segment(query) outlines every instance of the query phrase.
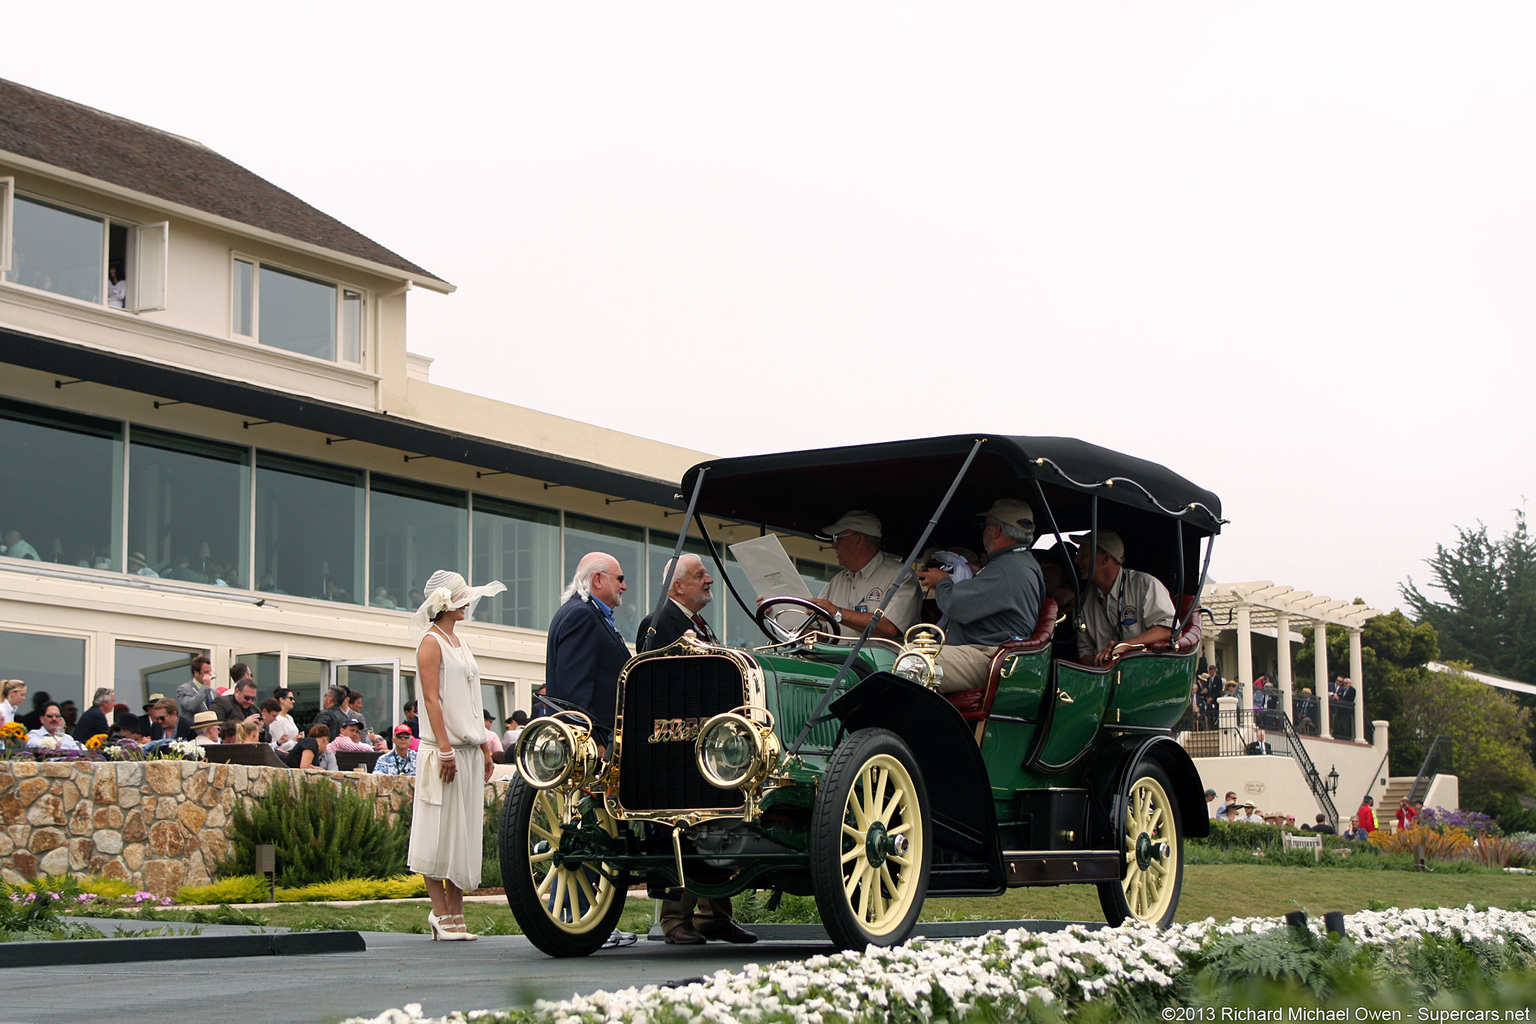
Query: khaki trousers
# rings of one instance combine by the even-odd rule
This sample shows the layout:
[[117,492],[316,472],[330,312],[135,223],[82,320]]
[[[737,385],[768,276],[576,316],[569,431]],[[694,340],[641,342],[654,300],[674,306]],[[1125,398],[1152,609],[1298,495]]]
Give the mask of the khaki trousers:
[[709,899],[697,897],[690,893],[685,892],[680,900],[664,900],[661,905],[660,926],[664,936],[678,925],[685,923],[695,927],[697,921],[715,919],[723,921],[731,920],[731,899]]
[[936,658],[936,662],[943,670],[943,675],[938,690],[946,693],[982,688],[986,685],[990,662],[996,651],[996,645],[958,645],[942,647]]

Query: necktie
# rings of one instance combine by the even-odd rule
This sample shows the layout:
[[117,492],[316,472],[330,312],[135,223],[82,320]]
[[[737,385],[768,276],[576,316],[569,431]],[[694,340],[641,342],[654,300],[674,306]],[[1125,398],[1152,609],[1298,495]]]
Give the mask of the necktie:
[[692,620],[696,627],[698,633],[701,638],[707,641],[713,641],[713,636],[708,626],[700,614],[696,613],[692,616]]

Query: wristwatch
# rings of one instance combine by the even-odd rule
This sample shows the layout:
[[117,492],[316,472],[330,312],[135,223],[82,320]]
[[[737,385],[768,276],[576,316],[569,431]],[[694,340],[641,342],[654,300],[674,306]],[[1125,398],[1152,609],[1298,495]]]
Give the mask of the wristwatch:
[[843,620],[842,610],[839,607],[835,612],[833,616],[833,623],[840,625]]

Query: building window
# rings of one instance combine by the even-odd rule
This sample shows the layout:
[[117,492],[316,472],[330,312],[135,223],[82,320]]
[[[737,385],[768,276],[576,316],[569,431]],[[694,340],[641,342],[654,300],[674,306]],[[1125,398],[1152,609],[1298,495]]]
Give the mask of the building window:
[[130,439],[128,522],[130,555],[161,578],[231,587],[246,587],[249,486],[249,449],[141,428],[134,428]]
[[0,243],[0,267],[4,268],[3,280],[87,302],[138,311],[164,309],[168,245],[168,224],[130,225],[15,193],[8,186],[0,190],[0,239],[8,233],[10,247],[8,255]]
[[122,569],[120,522],[122,466],[122,428],[117,423],[0,399],[0,443],[4,483],[0,488],[0,546],[7,557],[100,569]]
[[423,599],[422,590],[428,577],[439,568],[462,572],[467,560],[467,492],[440,488],[400,479],[373,475],[370,498],[370,583],[373,597],[382,591],[395,605],[415,611]]
[[626,642],[634,642],[640,621],[649,610],[647,599],[645,530],[622,524],[568,514],[566,520],[564,567],[563,579],[568,582],[574,575],[579,562],[586,554],[596,551],[606,552],[618,560],[625,576],[628,588],[618,609],[613,610],[615,623]]
[[363,294],[359,291],[249,259],[238,257],[233,259],[231,332],[272,347],[333,362],[361,363],[362,358]]
[[562,585],[560,578],[560,521],[559,512],[476,495],[473,507],[473,563],[472,582],[479,584],[498,579],[509,588],[503,593],[479,602],[475,614],[476,620],[532,629],[546,629],[556,609]]
[[0,631],[0,665],[4,665],[6,677],[24,679],[28,684],[28,695],[33,705],[40,706],[40,699],[60,703],[67,700],[73,700],[81,711],[85,711],[85,640],[80,638],[5,631]]
[[364,474],[359,471],[258,451],[256,459],[255,565],[256,589],[270,593],[352,601],[362,593],[365,496]]
[[138,715],[151,693],[174,699],[177,687],[191,679],[191,663],[195,656],[206,654],[205,650],[186,648],[170,648],[119,642],[114,645],[114,685],[117,702],[128,706],[131,714]]

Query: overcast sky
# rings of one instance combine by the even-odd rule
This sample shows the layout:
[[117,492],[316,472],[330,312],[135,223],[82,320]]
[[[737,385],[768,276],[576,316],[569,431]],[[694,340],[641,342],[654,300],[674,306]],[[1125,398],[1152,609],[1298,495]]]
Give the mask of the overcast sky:
[[88,2],[7,10],[2,76],[202,141],[460,287],[451,297],[412,293],[409,348],[434,359],[434,382],[722,455],[952,432],[1072,435],[1163,463],[1222,496],[1227,526],[1212,571],[1221,580],[1267,579],[1388,609],[1436,545],[1482,519],[1501,536],[1532,489],[1532,363],[1536,268],[1536,4],[1291,3],[554,3]]

